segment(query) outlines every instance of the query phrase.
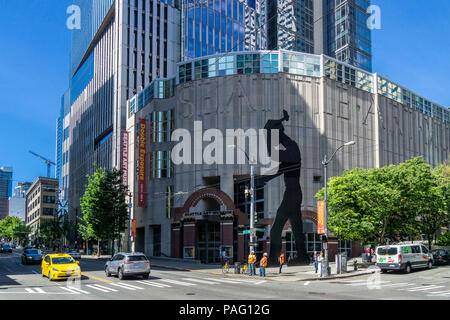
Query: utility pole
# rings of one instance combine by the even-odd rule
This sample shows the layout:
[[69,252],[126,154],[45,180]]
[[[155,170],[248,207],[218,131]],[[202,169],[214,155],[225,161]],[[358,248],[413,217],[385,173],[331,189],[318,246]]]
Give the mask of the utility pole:
[[322,242],[324,253],[324,257],[323,276],[328,278],[329,274],[329,270],[328,247],[328,233],[327,218],[328,214],[327,205],[327,166],[334,157],[337,151],[346,146],[354,145],[356,141],[351,141],[342,145],[338,148],[334,152],[329,160],[327,159],[327,155],[324,156],[324,160],[321,162],[324,167],[324,225],[325,229],[324,231],[324,235],[322,235]]
[[130,191],[129,196],[129,202],[128,206],[129,210],[129,218],[128,235],[127,248],[127,252],[131,252],[131,218],[132,200],[132,194]]

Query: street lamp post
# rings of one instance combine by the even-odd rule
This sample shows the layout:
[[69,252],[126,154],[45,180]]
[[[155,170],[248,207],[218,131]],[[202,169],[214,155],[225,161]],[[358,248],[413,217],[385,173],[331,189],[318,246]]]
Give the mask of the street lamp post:
[[242,151],[243,151],[246,157],[250,164],[250,171],[251,175],[250,184],[250,191],[249,189],[251,203],[250,201],[250,242],[249,247],[250,253],[254,250],[254,246],[256,234],[255,225],[254,227],[255,213],[255,199],[254,172],[254,165],[253,161],[251,161],[248,155],[245,150],[244,150],[238,146],[234,145],[229,145],[226,147],[233,148],[238,148]]
[[324,233],[324,237],[322,242],[324,246],[324,259],[323,276],[325,277],[329,276],[329,270],[328,247],[328,233],[327,218],[328,214],[327,205],[327,166],[334,157],[338,150],[346,146],[354,145],[356,141],[350,141],[338,147],[329,159],[328,159],[326,154],[322,163],[324,167],[324,226],[325,228]]
[[129,196],[129,205],[128,203],[129,211],[129,222],[128,235],[127,246],[128,252],[131,252],[131,218],[132,200],[132,195],[130,191]]

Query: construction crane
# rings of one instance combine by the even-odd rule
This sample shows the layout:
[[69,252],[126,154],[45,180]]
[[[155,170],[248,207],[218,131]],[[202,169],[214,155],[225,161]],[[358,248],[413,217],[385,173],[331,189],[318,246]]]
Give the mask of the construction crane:
[[30,153],[39,158],[43,160],[47,165],[47,177],[50,178],[50,166],[52,165],[56,165],[55,163],[50,160],[47,159],[42,156],[39,155],[32,151],[29,151]]

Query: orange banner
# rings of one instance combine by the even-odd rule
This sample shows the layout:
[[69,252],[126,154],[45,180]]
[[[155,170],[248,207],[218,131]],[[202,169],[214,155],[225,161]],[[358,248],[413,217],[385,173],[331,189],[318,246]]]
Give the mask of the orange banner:
[[317,233],[320,234],[324,234],[325,232],[325,205],[323,200],[317,202]]
[[131,235],[132,237],[136,237],[136,219],[132,219],[131,222]]

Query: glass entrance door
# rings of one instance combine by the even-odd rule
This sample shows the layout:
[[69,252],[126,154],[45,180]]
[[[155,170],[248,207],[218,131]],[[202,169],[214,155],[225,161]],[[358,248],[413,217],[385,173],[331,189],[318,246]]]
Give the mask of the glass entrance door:
[[220,239],[221,241],[220,232],[220,223],[207,221],[197,222],[197,243],[198,257],[202,263],[220,263]]

